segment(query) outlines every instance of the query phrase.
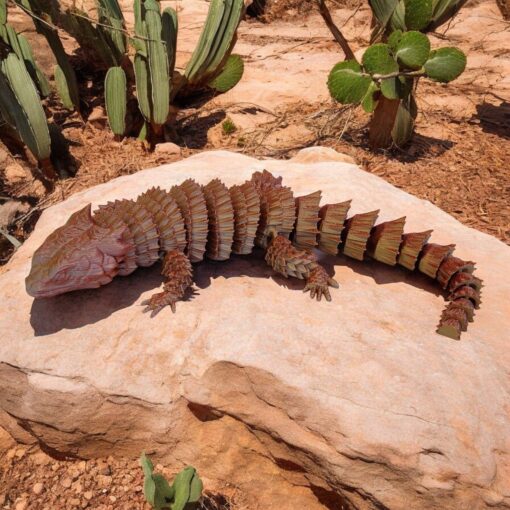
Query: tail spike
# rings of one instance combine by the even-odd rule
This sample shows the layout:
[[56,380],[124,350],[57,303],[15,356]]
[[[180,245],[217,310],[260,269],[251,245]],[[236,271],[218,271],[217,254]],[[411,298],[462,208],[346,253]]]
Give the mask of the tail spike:
[[392,266],[396,265],[403,234],[405,222],[405,216],[394,220],[385,222],[375,226],[372,230],[368,243],[368,252],[371,257],[381,262]]
[[456,245],[440,245],[432,243],[428,243],[423,248],[418,265],[419,271],[434,279],[435,279],[440,266],[444,259],[453,253]]
[[321,196],[321,191],[317,191],[308,195],[296,198],[297,219],[294,240],[295,244],[301,248],[310,249],[317,246],[317,237],[319,233],[318,227],[319,219],[319,212]]
[[470,300],[474,305],[475,309],[479,308],[481,301],[480,292],[472,287],[468,285],[464,285],[459,287],[446,298],[450,301],[454,301],[460,298],[466,298]]
[[417,262],[424,245],[427,243],[432,233],[432,230],[428,230],[420,233],[409,233],[403,235],[400,249],[400,253],[397,262],[400,265],[411,271],[414,271]]
[[447,256],[442,262],[438,270],[436,279],[444,290],[447,288],[450,280],[454,275],[460,272],[469,274],[473,273],[475,266],[474,262],[465,261],[459,258],[452,256]]
[[324,205],[319,211],[320,222],[319,231],[319,249],[325,253],[333,255],[337,255],[342,233],[349,208],[350,208],[351,200],[340,203]]
[[451,278],[448,284],[448,291],[451,293],[458,289],[459,287],[464,286],[469,286],[480,292],[482,285],[482,280],[467,272],[458,272]]
[[459,298],[454,300],[449,303],[447,308],[460,308],[464,311],[469,322],[473,322],[474,318],[475,307],[473,303],[470,299],[464,298]]
[[342,237],[345,240],[343,248],[343,253],[348,256],[357,260],[363,260],[371,230],[378,216],[379,210],[354,215],[346,221]]
[[234,232],[234,211],[230,195],[227,187],[218,179],[214,179],[203,187],[203,191],[207,206],[209,222],[209,229],[207,245],[206,244],[208,258],[220,261],[229,259],[232,247]]

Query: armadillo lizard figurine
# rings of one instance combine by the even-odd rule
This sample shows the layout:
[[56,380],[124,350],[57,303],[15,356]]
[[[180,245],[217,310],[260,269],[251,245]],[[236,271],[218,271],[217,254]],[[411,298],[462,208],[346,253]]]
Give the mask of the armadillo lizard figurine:
[[203,261],[204,255],[218,262],[229,259],[231,253],[242,255],[250,254],[256,244],[266,250],[265,259],[272,268],[286,277],[291,276],[306,280],[305,291],[309,291],[312,298],[331,300],[329,287],[339,287],[317,260],[311,249],[316,248],[325,253],[335,255],[339,252],[358,260],[364,260],[365,254],[385,264],[402,266],[412,271],[416,269],[434,279],[447,291],[449,304],[442,313],[437,333],[459,340],[480,303],[481,280],[473,276],[474,264],[451,255],[455,246],[427,243],[432,231],[403,234],[405,217],[375,225],[378,210],[346,218],[351,201],[320,206],[320,191],[295,199],[291,189],[282,185],[282,180],[265,171],[254,173],[250,181],[227,188],[218,178],[203,186],[189,179],[167,192],[159,188],[151,188],[134,200],[121,200],[101,206],[92,216],[90,204],[70,217],[66,224],[51,234],[34,254],[31,271],[26,280],[27,293],[36,298],[49,297],[80,289],[95,288],[108,283],[117,275],[128,275],[139,266],[145,267],[154,264],[164,254],[162,274],[167,278],[162,291],[144,302],[153,316],[168,304],[175,312],[175,304],[192,284],[192,263]]

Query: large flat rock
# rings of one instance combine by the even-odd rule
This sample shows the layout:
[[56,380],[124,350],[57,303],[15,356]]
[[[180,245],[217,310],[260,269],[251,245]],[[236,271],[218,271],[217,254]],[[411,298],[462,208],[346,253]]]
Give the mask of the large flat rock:
[[[346,162],[334,151],[318,148],[303,151],[291,161],[261,161],[228,152],[207,152],[176,163],[122,177],[77,194],[45,211],[32,235],[0,275],[2,298],[0,325],[0,424],[25,441],[28,434],[56,453],[88,457],[112,453],[137,456],[141,450],[152,451],[177,468],[188,462],[196,466],[211,486],[229,482],[251,496],[251,508],[324,508],[459,509],[508,508],[510,504],[510,349],[510,248],[492,237],[466,227],[441,210],[402,191]],[[260,256],[239,257],[224,263],[205,262],[195,268],[196,292],[172,314],[168,308],[151,320],[139,305],[163,282],[157,266],[118,279],[103,288],[35,301],[24,292],[24,279],[29,271],[31,256],[40,243],[73,212],[90,202],[95,206],[116,198],[132,198],[154,184],[167,188],[191,176],[203,183],[218,176],[228,185],[247,180],[254,171],[265,169],[282,176],[298,195],[322,189],[324,203],[353,199],[351,214],[381,208],[380,221],[407,215],[407,232],[434,228],[433,242],[457,244],[457,256],[478,262],[478,274],[485,282],[482,308],[460,342],[436,335],[435,327],[444,303],[441,295],[427,279],[373,262],[358,263],[341,257],[324,259],[340,284],[331,302],[313,302],[301,292],[302,282],[275,277]]]

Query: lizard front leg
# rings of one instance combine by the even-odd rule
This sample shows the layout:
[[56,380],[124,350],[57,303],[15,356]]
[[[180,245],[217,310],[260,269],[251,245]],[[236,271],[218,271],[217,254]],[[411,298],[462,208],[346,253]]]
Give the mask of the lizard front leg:
[[304,292],[310,291],[310,298],[316,298],[319,302],[323,296],[329,301],[331,301],[331,296],[329,290],[329,286],[338,288],[338,283],[328,275],[324,268],[320,266],[314,254],[308,251],[297,249],[285,236],[275,234],[268,247],[265,257],[266,262],[277,272],[286,277],[291,276],[306,280]]
[[146,305],[144,312],[151,311],[151,317],[153,317],[166,306],[169,305],[174,313],[176,310],[175,303],[184,296],[186,289],[192,285],[192,268],[191,263],[187,256],[180,250],[172,250],[167,252],[164,258],[163,263],[162,273],[167,279],[163,287],[163,292],[152,295],[150,299],[143,301],[141,305]]

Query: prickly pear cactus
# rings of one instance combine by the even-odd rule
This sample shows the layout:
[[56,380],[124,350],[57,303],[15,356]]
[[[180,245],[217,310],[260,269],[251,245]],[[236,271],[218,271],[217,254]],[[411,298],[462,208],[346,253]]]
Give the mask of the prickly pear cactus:
[[388,38],[387,43],[376,43],[369,47],[363,55],[361,64],[353,60],[341,62],[332,68],[328,80],[328,87],[333,98],[343,104],[361,104],[366,113],[373,113],[370,136],[373,146],[403,145],[412,137],[417,111],[415,97],[416,80],[421,77],[444,83],[454,80],[464,71],[466,64],[466,57],[458,48],[447,47],[432,51],[429,39],[426,35],[418,31],[403,32],[397,29]]
[[165,509],[174,510],[182,510],[194,508],[198,503],[202,493],[203,485],[196,471],[193,467],[187,467],[177,474],[171,486],[161,474],[153,474],[153,465],[149,458],[143,453],[140,460],[142,468],[144,472],[144,494],[148,503],[152,505],[155,510],[161,510]]

